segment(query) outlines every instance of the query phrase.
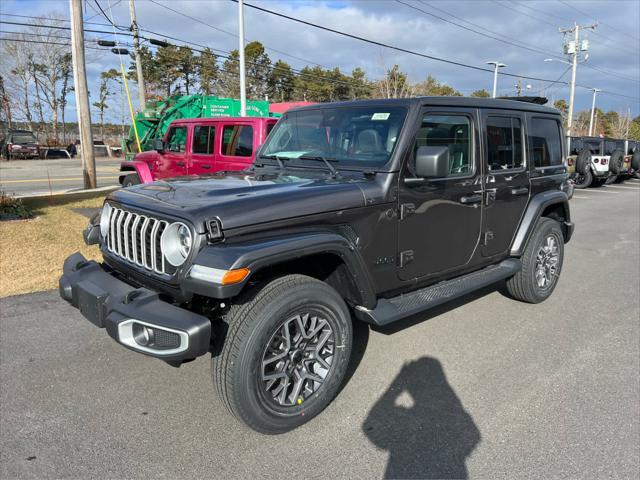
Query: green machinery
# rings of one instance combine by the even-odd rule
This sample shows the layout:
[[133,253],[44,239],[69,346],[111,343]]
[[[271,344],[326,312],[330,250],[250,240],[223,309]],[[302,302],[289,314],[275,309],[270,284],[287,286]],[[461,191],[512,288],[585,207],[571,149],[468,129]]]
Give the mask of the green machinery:
[[[135,116],[135,120],[141,147],[143,151],[151,150],[153,139],[163,137],[170,123],[174,120],[184,118],[199,118],[228,116],[232,117],[240,115],[240,100],[211,96],[195,95],[183,96],[177,95],[164,99],[147,101],[146,108]],[[264,101],[247,100],[247,116],[259,117],[264,116],[269,116],[269,103]],[[123,139],[123,150],[127,159],[131,159],[137,152],[137,148],[134,129],[132,127],[127,138]]]

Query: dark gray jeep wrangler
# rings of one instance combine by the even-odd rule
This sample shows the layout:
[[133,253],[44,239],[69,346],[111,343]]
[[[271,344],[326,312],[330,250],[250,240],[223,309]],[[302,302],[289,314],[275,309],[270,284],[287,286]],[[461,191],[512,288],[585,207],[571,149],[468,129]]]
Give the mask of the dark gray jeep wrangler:
[[506,100],[439,97],[364,101],[316,105],[287,112],[273,129],[250,170],[184,178],[135,186],[111,194],[85,233],[86,243],[99,243],[104,262],[88,261],[77,253],[66,259],[59,294],[124,347],[177,365],[207,353],[212,356],[214,387],[231,413],[259,432],[282,433],[309,421],[329,404],[344,380],[352,349],[352,325],[356,320],[383,326],[504,279],[512,297],[532,304],[545,300],[556,287],[562,267],[564,246],[572,236],[562,124],[558,111],[535,104]]

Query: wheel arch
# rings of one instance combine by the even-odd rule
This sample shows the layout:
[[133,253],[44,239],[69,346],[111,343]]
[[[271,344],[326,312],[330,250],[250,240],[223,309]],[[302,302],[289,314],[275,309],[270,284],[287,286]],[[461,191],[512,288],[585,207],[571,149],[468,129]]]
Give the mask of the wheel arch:
[[565,243],[569,242],[573,231],[573,226],[570,215],[569,201],[565,192],[554,190],[540,193],[536,195],[531,199],[513,240],[510,252],[511,256],[519,257],[523,254],[526,244],[538,221],[542,217],[552,218],[560,223],[564,238]]
[[121,162],[120,167],[120,172],[123,172],[125,174],[119,176],[119,183],[122,184],[125,177],[129,174],[133,172],[137,173],[141,183],[148,183],[153,181],[153,177],[150,169],[147,163],[145,162],[133,160],[134,161],[127,161]]
[[352,306],[361,305],[371,308],[375,307],[376,299],[374,287],[363,260],[355,245],[337,232],[313,232],[286,236],[259,241],[226,245],[221,248],[214,246],[202,250],[193,262],[197,264],[215,268],[228,269],[249,268],[250,274],[246,280],[230,289],[209,292],[210,296],[220,298],[237,295],[249,286],[266,282],[276,277],[288,274],[303,274],[324,281],[337,290],[346,302]]

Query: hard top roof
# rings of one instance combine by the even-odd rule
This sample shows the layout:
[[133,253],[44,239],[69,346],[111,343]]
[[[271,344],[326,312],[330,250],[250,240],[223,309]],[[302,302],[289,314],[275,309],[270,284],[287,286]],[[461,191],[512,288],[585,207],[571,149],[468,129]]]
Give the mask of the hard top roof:
[[502,109],[526,111],[559,115],[559,111],[554,108],[527,102],[503,99],[451,96],[437,96],[435,97],[419,97],[396,99],[372,99],[327,103],[321,103],[309,106],[294,108],[288,112],[296,111],[311,110],[322,108],[353,106],[405,106],[407,107],[424,105],[495,109]]
[[272,120],[277,121],[277,118],[273,117],[234,117],[221,116],[217,117],[207,117],[185,118],[175,119],[170,123],[175,124],[179,123],[182,124],[186,123],[187,124],[209,122],[221,122],[246,121],[253,121]]

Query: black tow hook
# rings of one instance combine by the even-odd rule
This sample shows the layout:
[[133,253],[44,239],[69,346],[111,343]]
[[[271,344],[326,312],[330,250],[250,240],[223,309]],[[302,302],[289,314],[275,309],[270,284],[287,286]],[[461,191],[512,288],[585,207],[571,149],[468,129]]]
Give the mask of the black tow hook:
[[134,290],[129,292],[124,296],[122,303],[124,304],[128,304],[132,302],[136,298],[142,295],[143,293],[142,291],[138,290]]

